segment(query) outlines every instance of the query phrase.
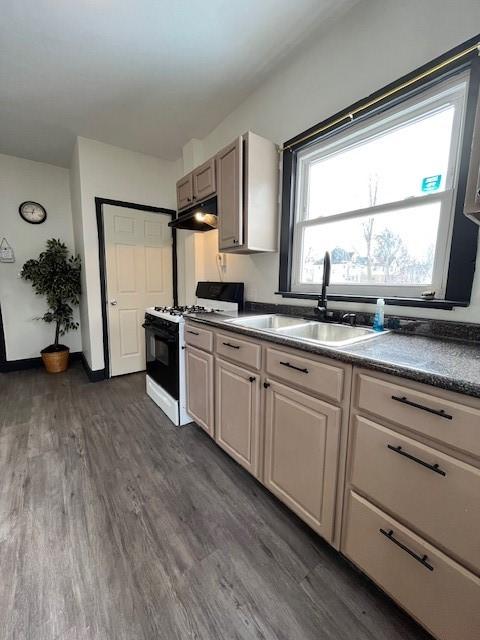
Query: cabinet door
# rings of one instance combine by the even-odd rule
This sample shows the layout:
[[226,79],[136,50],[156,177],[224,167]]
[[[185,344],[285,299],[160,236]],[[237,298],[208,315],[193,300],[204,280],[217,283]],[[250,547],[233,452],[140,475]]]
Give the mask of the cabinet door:
[[259,471],[259,447],[260,425],[259,409],[260,401],[260,377],[257,373],[229,363],[217,357],[215,370],[216,386],[216,433],[215,438],[218,444],[228,452],[233,458],[253,475],[258,477]]
[[187,396],[187,411],[194,421],[206,431],[212,438],[214,434],[214,413],[213,390],[213,372],[214,364],[213,355],[212,355],[187,345],[186,352],[186,374]]
[[177,198],[177,208],[181,209],[186,207],[192,205],[193,201],[193,184],[192,175],[191,173],[185,176],[176,183]]
[[196,201],[200,201],[216,192],[215,158],[212,158],[207,161],[198,167],[192,172],[193,180],[193,199]]
[[217,155],[217,175],[219,246],[220,250],[238,247],[243,243],[243,193],[242,148],[242,140],[240,136],[236,141],[225,148]]
[[264,483],[271,491],[328,541],[332,541],[334,522],[341,416],[341,409],[303,393],[269,380],[266,395],[266,430]]

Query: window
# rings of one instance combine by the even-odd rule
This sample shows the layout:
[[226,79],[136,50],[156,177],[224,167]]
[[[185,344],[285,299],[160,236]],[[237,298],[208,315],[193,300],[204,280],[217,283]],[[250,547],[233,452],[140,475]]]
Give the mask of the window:
[[440,83],[401,104],[335,135],[297,152],[295,178],[295,201],[291,255],[291,292],[317,293],[321,286],[324,252],[330,251],[332,264],[329,294],[418,298],[426,291],[435,291],[435,298],[445,298],[463,126],[469,75],[464,73]]

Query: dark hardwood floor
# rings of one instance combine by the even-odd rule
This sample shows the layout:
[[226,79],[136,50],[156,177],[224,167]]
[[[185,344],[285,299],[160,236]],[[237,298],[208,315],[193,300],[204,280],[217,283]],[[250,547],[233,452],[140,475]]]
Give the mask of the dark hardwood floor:
[[78,365],[65,374],[49,376],[40,369],[0,375],[0,638],[20,640],[174,640],[179,639],[220,640],[424,640],[428,636],[363,577],[354,570],[215,445],[197,426],[176,429],[144,393],[144,375],[138,374],[92,384]]

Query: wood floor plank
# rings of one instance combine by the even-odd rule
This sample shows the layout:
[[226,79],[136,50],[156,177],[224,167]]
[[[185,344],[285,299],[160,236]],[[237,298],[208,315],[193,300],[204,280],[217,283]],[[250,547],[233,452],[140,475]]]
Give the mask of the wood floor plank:
[[145,394],[145,379],[141,374],[90,384],[79,365],[54,377],[39,369],[0,375],[0,640],[404,640],[425,640],[428,636],[404,614],[220,449],[202,430],[193,425],[177,429]]

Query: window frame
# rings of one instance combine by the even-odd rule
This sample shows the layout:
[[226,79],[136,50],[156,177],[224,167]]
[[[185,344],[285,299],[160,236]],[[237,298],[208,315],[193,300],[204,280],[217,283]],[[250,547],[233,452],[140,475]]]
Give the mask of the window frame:
[[[292,292],[321,292],[321,283],[308,284],[301,281],[303,234],[307,228],[360,217],[407,209],[435,202],[440,203],[439,223],[436,244],[432,283],[421,285],[363,284],[331,284],[329,292],[348,295],[354,291],[357,295],[386,296],[419,297],[427,289],[435,290],[440,298],[445,296],[449,245],[452,233],[456,186],[458,178],[469,75],[464,72],[412,98],[383,114],[375,116],[367,123],[358,123],[342,135],[335,136],[330,143],[321,142],[299,152],[296,178],[299,196],[296,200],[292,251]],[[441,111],[450,94],[450,102],[455,108],[449,154],[449,163],[445,180],[445,189],[441,191],[322,217],[305,218],[308,196],[308,184],[305,179],[311,162],[329,157],[355,147],[384,133],[398,129],[407,123],[420,120],[430,113]],[[465,86],[463,91],[455,88]]]
[[[470,147],[480,83],[480,60],[478,55],[471,55],[448,71],[443,70],[406,90],[397,93],[397,98],[386,101],[343,126],[333,126],[339,119],[360,106],[363,101],[357,103],[285,143],[289,148],[283,152],[282,185],[282,209],[280,247],[279,293],[284,297],[317,299],[321,287],[298,282],[295,265],[301,264],[298,255],[300,242],[294,243],[294,233],[300,204],[298,198],[299,167],[302,159],[312,155],[317,148],[331,149],[330,139],[334,137],[339,141],[347,139],[360,129],[368,136],[376,122],[385,120],[385,111],[389,111],[393,118],[413,100],[418,104],[439,92],[439,84],[445,84],[449,78],[453,84],[461,82],[461,76],[469,74],[463,113],[455,126],[462,128],[455,160],[455,177],[451,176],[453,190],[438,192],[415,198],[417,207],[420,202],[444,201],[450,197],[453,214],[449,213],[447,222],[444,211],[440,218],[438,238],[442,238],[443,268],[440,286],[434,281],[433,288],[438,292],[435,300],[426,300],[420,296],[420,289],[425,290],[425,285],[414,291],[411,287],[368,285],[336,285],[329,288],[329,299],[350,302],[374,302],[377,297],[386,297],[387,304],[451,309],[455,306],[468,306],[472,288],[477,248],[478,227],[463,215],[463,207],[470,154]],[[478,38],[474,38],[370,96],[369,100],[388,92],[459,52],[469,45],[478,42]],[[378,212],[414,205],[406,200],[326,217],[325,222],[341,217],[357,217],[363,212]],[[319,128],[327,128],[326,133],[309,138],[310,133]],[[303,227],[316,224],[310,220],[302,223]],[[437,263],[441,257],[437,250],[436,257]],[[327,129],[331,121],[332,129]]]

